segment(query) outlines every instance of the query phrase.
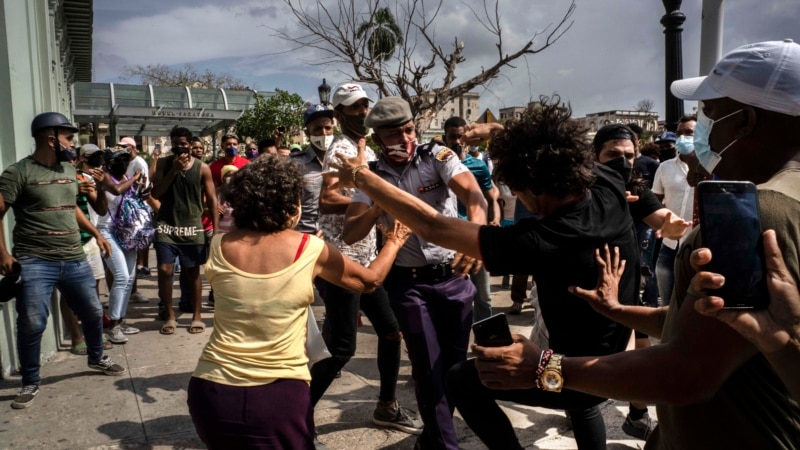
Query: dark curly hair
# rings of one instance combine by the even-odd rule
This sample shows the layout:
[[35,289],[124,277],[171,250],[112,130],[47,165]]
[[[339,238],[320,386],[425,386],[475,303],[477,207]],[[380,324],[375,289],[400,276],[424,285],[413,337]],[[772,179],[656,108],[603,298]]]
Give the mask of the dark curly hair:
[[584,135],[586,130],[579,122],[571,120],[571,107],[567,104],[562,104],[560,96],[555,95],[551,97],[542,96],[538,103],[531,103],[519,119],[512,119],[506,122],[504,130],[495,134],[488,149],[490,157],[494,163],[494,176],[496,180],[507,185],[511,190],[520,191],[528,189],[535,195],[547,194],[560,198],[583,193],[594,181],[593,167],[594,159],[590,147],[585,141]]
[[299,167],[293,160],[273,155],[263,155],[245,166],[233,175],[230,182],[224,185],[223,194],[233,209],[233,217],[236,228],[268,233],[280,232],[288,227],[290,218],[297,215],[299,205],[303,195],[303,182]]

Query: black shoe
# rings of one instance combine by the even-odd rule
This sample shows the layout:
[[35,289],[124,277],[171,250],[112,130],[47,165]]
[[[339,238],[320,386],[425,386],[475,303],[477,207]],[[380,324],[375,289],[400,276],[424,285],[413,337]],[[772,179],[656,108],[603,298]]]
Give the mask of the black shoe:
[[182,312],[190,313],[194,312],[194,310],[193,305],[189,302],[179,302],[179,310]]
[[213,307],[215,303],[214,295],[214,291],[212,290],[210,290],[208,296],[208,304]]
[[18,395],[14,399],[11,404],[12,408],[17,409],[23,409],[29,407],[34,401],[39,392],[39,385],[25,385],[22,389]]

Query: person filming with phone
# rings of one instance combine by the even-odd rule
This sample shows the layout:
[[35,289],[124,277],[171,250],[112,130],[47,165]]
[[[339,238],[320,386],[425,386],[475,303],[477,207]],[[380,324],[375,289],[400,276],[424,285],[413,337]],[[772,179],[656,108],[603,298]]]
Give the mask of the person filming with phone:
[[[764,310],[717,311],[726,300],[704,289],[724,287],[723,281],[732,282],[732,274],[713,275],[703,269],[716,255],[694,250],[705,246],[703,239],[721,231],[704,222],[687,236],[676,257],[673,302],[668,306],[656,309],[618,304],[605,282],[590,291],[580,284],[571,291],[586,299],[592,307],[614,320],[661,338],[662,345],[603,357],[561,358],[558,372],[564,388],[622,400],[656,402],[659,424],[648,440],[646,449],[800,448],[800,408],[797,401],[798,359],[798,311],[796,287],[800,276],[800,142],[794,135],[800,124],[800,45],[789,40],[756,43],[736,48],[721,59],[707,76],[675,81],[671,87],[673,94],[685,100],[702,100],[693,139],[694,151],[703,169],[722,180],[747,180],[757,185],[761,230],[774,230],[775,240],[767,233],[766,246],[767,276],[772,279],[779,273],[790,294],[774,296]],[[535,382],[540,350],[520,335],[513,346],[475,349],[482,382],[498,389],[517,389],[531,386]],[[776,272],[774,260],[780,248],[786,269]],[[738,260],[749,260],[761,251],[742,252]],[[794,301],[789,308],[780,308],[772,303]],[[690,282],[697,274],[711,283]],[[602,271],[615,266],[601,263]],[[719,315],[723,322],[704,314]]]

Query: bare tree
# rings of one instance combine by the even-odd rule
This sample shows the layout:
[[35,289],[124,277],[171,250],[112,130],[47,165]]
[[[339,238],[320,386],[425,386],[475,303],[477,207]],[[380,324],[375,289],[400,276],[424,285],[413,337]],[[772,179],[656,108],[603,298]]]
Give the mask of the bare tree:
[[318,0],[305,7],[302,0],[284,0],[301,32],[297,35],[274,29],[276,35],[300,48],[313,48],[324,57],[310,64],[331,65],[335,67],[349,67],[340,71],[356,82],[373,85],[381,96],[397,95],[409,101],[419,130],[426,129],[432,118],[447,102],[497,78],[505,67],[514,67],[512,63],[519,58],[541,52],[555,43],[572,26],[571,18],[576,6],[573,0],[557,24],[535,32],[525,44],[510,52],[504,47],[503,32],[499,11],[499,0],[495,0],[492,8],[489,0],[482,0],[481,12],[469,7],[478,24],[494,39],[497,55],[490,63],[482,65],[480,73],[465,76],[456,74],[459,64],[466,62],[464,54],[465,44],[454,36],[449,50],[445,50],[436,36],[435,29],[436,18],[443,5],[443,0],[406,0],[399,2],[393,15],[402,34],[394,56],[374,51],[369,41],[371,34],[359,31],[386,21],[384,8],[379,7],[381,0],[346,0],[328,1]]
[[650,99],[643,99],[639,101],[638,101],[636,105],[636,111],[643,112],[648,112],[652,111],[654,105],[654,101]]
[[127,80],[136,79],[143,84],[149,84],[161,86],[207,88],[211,89],[222,88],[237,90],[246,90],[251,88],[244,85],[243,81],[227,73],[215,73],[207,69],[205,72],[199,72],[192,64],[186,64],[180,68],[171,68],[162,64],[144,65],[127,66],[123,68],[122,78]]

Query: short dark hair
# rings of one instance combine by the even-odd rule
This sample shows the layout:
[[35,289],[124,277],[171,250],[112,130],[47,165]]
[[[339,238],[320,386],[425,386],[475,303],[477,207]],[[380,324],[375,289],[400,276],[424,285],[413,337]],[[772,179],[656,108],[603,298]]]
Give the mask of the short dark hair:
[[689,115],[685,115],[680,118],[678,122],[679,124],[688,122],[689,121],[697,121],[697,117],[695,114],[691,114]]
[[268,233],[274,233],[286,229],[289,224],[289,219],[298,214],[298,207],[303,195],[303,180],[299,167],[292,159],[271,155],[263,155],[242,168],[232,176],[231,181],[223,186],[223,195],[229,202],[233,210],[233,217],[236,228]]
[[444,122],[443,129],[446,130],[450,128],[454,128],[465,127],[468,123],[462,118],[457,116],[453,116],[448,119]]
[[271,138],[267,138],[260,140],[258,143],[258,148],[259,152],[266,148],[275,146],[277,148],[277,144],[275,140]]
[[231,134],[227,134],[222,137],[220,142],[224,142],[230,139],[235,139],[237,142],[238,144],[239,140],[239,139],[237,135]]
[[552,97],[541,96],[539,102],[530,104],[519,119],[510,119],[505,124],[505,129],[495,134],[489,147],[489,154],[495,164],[494,175],[498,181],[505,184],[512,190],[521,191],[528,189],[536,195],[547,194],[560,198],[583,193],[595,180],[593,169],[594,160],[590,147],[585,141],[584,135],[586,130],[579,122],[571,120],[571,106],[562,103],[559,95]]
[[190,140],[191,143],[200,143],[204,145],[204,143],[202,139],[198,137],[192,137]]
[[180,139],[178,138],[185,137],[190,142],[194,134],[187,128],[183,127],[176,127],[171,130],[170,135],[171,140]]
[[650,142],[643,144],[640,150],[641,155],[649,157],[655,159],[660,160],[661,149],[659,145],[653,142]]
[[629,126],[621,124],[610,124],[604,126],[598,130],[594,137],[592,144],[594,149],[595,157],[599,156],[599,154],[606,142],[613,140],[628,140],[632,141],[635,148],[638,148],[637,140],[637,136]]
[[637,137],[641,137],[644,131],[642,127],[638,124],[634,122],[629,123],[625,125],[632,130],[636,135]]

